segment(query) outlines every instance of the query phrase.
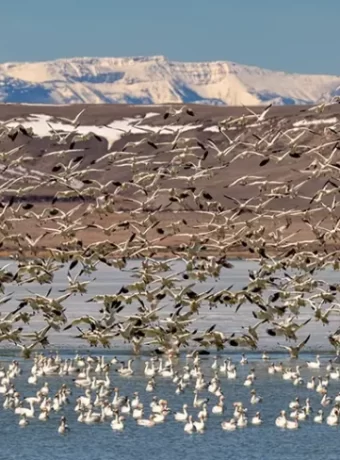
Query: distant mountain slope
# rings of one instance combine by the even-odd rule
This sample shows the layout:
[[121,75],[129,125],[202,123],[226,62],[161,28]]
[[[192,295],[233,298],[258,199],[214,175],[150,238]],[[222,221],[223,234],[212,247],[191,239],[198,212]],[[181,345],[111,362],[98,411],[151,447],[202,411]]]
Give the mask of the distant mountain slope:
[[119,103],[142,104],[186,103],[204,103],[226,105],[257,105],[272,102],[279,105],[292,104],[309,104],[331,99],[335,95],[340,95],[340,76],[291,74],[242,65],[231,62],[203,62],[192,63],[171,61],[162,56],[151,57],[115,58],[75,58],[33,63],[8,63],[0,65],[0,102],[17,103],[41,103],[58,104],[81,103]]

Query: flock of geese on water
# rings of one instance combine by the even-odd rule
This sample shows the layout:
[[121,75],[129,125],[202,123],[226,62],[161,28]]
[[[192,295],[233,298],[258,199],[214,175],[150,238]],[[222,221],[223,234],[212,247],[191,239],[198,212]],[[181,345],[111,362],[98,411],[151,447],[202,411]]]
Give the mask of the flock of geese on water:
[[[27,359],[37,347],[49,347],[51,333],[68,332],[93,347],[111,347],[118,339],[130,344],[137,355],[148,346],[172,359],[184,348],[192,347],[201,353],[209,349],[221,350],[232,347],[257,350],[262,333],[273,338],[273,345],[285,348],[295,359],[312,337],[305,327],[313,321],[319,324],[336,354],[340,354],[340,330],[334,327],[340,311],[339,295],[340,284],[322,278],[325,270],[340,270],[339,232],[340,220],[338,194],[340,186],[340,124],[328,115],[340,101],[336,98],[328,103],[302,109],[300,115],[271,116],[271,106],[255,111],[245,107],[243,116],[221,119],[214,134],[194,128],[190,131],[177,127],[182,119],[195,121],[196,111],[188,107],[172,108],[152,119],[160,131],[142,128],[143,116],[133,125],[145,133],[145,137],[136,140],[129,132],[123,133],[118,151],[103,138],[94,133],[80,134],[77,130],[88,109],[84,109],[73,119],[51,117],[48,123],[49,135],[41,138],[25,125],[25,119],[4,120],[0,124],[0,142],[7,148],[0,152],[0,249],[10,253],[12,261],[0,269],[1,308],[0,323],[0,342],[20,347]],[[234,268],[229,256],[239,254],[257,259],[258,268],[249,272],[249,279],[244,287],[225,286],[217,291],[214,286],[224,272]],[[115,292],[91,296],[91,287],[100,276],[100,264],[108,269],[125,271],[133,277]],[[213,310],[218,307],[244,316],[243,328],[235,328],[231,322],[200,327],[201,308]],[[76,319],[69,320],[65,302],[76,296],[93,307],[93,315],[80,314]],[[68,267],[65,288],[55,292],[54,277],[64,267]],[[32,283],[47,286],[45,295],[32,291]],[[53,127],[53,119],[68,124],[64,131]],[[252,305],[252,317],[243,314],[244,305]],[[27,294],[17,297],[16,286],[26,290]],[[44,327],[36,331],[34,323],[44,320]],[[168,134],[162,133],[166,119]]]
[[[115,357],[77,355],[73,358],[64,359],[58,354],[46,356],[36,353],[27,376],[23,371],[19,362],[15,360],[0,369],[0,393],[3,398],[3,409],[13,411],[20,427],[28,427],[34,418],[40,422],[47,422],[53,413],[62,413],[57,430],[59,434],[65,434],[71,431],[64,413],[72,411],[76,412],[77,422],[87,424],[109,424],[114,431],[123,431],[129,418],[135,425],[150,428],[167,422],[171,419],[182,424],[185,433],[204,433],[208,427],[210,418],[220,419],[220,427],[226,431],[232,431],[252,425],[257,426],[274,422],[264,419],[259,409],[266,398],[259,395],[255,387],[258,377],[256,369],[243,353],[239,362],[217,356],[208,362],[212,375],[208,379],[197,351],[186,355],[185,362],[182,366],[178,359],[173,357],[152,357],[143,363],[145,367],[142,371],[146,380],[145,392],[152,395],[151,403],[144,402],[138,390],[128,396],[124,395],[124,379],[136,375],[130,358],[127,362],[121,362]],[[333,397],[329,396],[328,390],[332,382],[340,379],[340,368],[331,360],[322,363],[317,355],[315,361],[308,361],[293,368],[284,366],[282,362],[271,362],[270,357],[267,353],[263,353],[262,360],[265,364],[264,368],[271,377],[275,375],[298,388],[306,388],[310,394],[314,393],[318,396],[320,409],[312,407],[311,398],[307,397],[304,401],[299,396],[289,402],[286,410],[281,410],[274,420],[276,427],[283,429],[294,430],[309,420],[314,423],[338,426],[340,422],[340,391]],[[249,389],[248,402],[237,401],[231,402],[229,394],[230,388],[224,393],[222,385],[240,380],[240,367],[247,371],[242,385]],[[180,399],[183,394],[187,402],[182,405],[182,410],[177,411],[170,408],[167,399],[156,396],[158,392],[164,392],[164,388],[158,389],[159,381],[170,382],[166,389]],[[34,395],[24,397],[16,390],[16,380],[26,378],[29,388],[38,388]],[[46,378],[60,378],[64,381],[54,394]],[[308,382],[300,375],[304,368],[310,369]],[[117,373],[121,379],[121,388],[113,385],[117,377],[111,371]],[[321,367],[326,370],[326,374],[322,372]],[[144,377],[137,374],[139,380]],[[74,398],[74,391],[78,396]],[[313,371],[318,372],[318,377]]]

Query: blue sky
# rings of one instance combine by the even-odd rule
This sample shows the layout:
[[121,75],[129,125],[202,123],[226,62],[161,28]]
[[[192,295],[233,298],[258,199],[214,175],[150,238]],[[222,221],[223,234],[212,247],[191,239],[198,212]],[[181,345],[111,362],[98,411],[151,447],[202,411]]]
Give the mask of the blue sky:
[[226,60],[268,68],[293,72],[340,74],[340,61],[338,53],[340,0],[206,0],[17,0],[7,3],[0,14],[0,62],[42,60],[78,56],[115,56],[164,55],[170,59],[183,61]]

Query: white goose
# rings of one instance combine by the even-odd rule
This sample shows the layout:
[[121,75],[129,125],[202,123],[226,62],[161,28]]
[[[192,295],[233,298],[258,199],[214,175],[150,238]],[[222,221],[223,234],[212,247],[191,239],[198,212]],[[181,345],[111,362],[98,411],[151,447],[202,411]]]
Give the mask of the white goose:
[[152,427],[156,424],[154,420],[155,416],[155,414],[151,414],[149,418],[150,419],[137,419],[137,424],[141,426],[148,427]]
[[307,383],[307,389],[314,390],[316,386],[315,378],[316,377],[312,376],[310,381],[308,382]]
[[219,401],[217,405],[213,406],[212,411],[213,414],[222,415],[224,411],[224,402],[225,398],[222,394],[219,398]]
[[314,418],[314,422],[317,423],[323,423],[324,419],[324,415],[323,410],[319,410],[317,414]]
[[135,419],[141,419],[143,416],[144,412],[144,408],[143,404],[140,403],[139,406],[134,409],[133,408],[132,417]]
[[20,427],[24,427],[28,425],[29,423],[25,414],[22,414],[19,421],[19,425]]
[[280,428],[286,428],[287,422],[286,416],[286,412],[284,410],[282,411],[281,411],[279,416],[277,417],[275,421],[275,425]]
[[184,426],[184,431],[187,433],[192,433],[196,432],[196,428],[193,422],[193,418],[192,415],[190,415],[187,422]]
[[312,368],[314,369],[319,368],[321,367],[320,356],[318,355],[316,355],[316,360],[314,361],[306,361],[307,366],[308,368]]
[[199,420],[194,422],[194,425],[196,432],[201,433],[203,433],[205,430],[205,420],[203,415],[202,414],[198,416]]
[[98,423],[102,421],[103,419],[103,414],[101,413],[94,413],[93,411],[93,407],[94,406],[90,405],[89,409],[85,416],[84,421],[87,424]]
[[113,430],[122,431],[125,427],[124,422],[124,418],[123,416],[119,416],[119,414],[117,411],[115,419],[111,422],[111,427]]
[[209,398],[198,398],[198,393],[195,389],[194,393],[195,397],[194,395],[193,407],[198,408],[200,408],[204,403],[208,403],[209,402]]
[[24,415],[24,413],[27,418],[34,418],[35,412],[34,406],[32,402],[31,401],[29,402],[30,408],[25,408],[21,406],[17,407],[15,410],[15,414]]
[[221,424],[222,429],[228,431],[233,431],[237,429],[237,424],[235,419],[233,418],[229,420],[231,421],[223,421]]
[[205,402],[202,406],[202,410],[198,413],[198,419],[201,420],[201,419],[205,421],[208,419],[208,414],[207,405]]
[[176,412],[174,415],[174,417],[176,421],[185,422],[188,420],[189,416],[188,411],[187,413],[188,406],[189,405],[185,404],[183,406],[183,412]]
[[293,421],[288,420],[287,419],[285,428],[292,430],[293,429],[297,429],[299,428],[299,424],[297,416]]
[[138,392],[134,392],[134,397],[131,401],[131,408],[133,409],[137,407],[138,407],[138,406],[140,402],[139,394]]
[[61,434],[65,434],[65,433],[70,431],[69,427],[66,422],[66,418],[63,416],[62,418],[61,416],[60,424],[58,428],[58,433]]
[[261,403],[263,399],[261,396],[258,396],[255,389],[254,389],[252,390],[251,391],[251,396],[250,403],[254,405],[255,404]]
[[251,423],[254,425],[259,425],[263,423],[263,420],[262,420],[260,412],[256,412],[255,416],[251,419]]
[[327,416],[326,423],[331,426],[334,426],[339,424],[339,414],[338,410],[334,410],[328,417]]
[[120,363],[122,364],[121,368],[117,369],[117,372],[122,376],[127,377],[133,375],[134,372],[131,366],[133,361],[133,359],[129,359],[127,363],[127,367],[125,367],[125,363]]

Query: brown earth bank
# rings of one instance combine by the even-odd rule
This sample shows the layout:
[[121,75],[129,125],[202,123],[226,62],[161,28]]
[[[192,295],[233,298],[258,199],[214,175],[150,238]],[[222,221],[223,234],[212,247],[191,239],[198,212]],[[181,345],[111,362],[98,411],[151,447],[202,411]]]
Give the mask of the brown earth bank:
[[[329,156],[340,139],[337,129],[340,118],[340,104],[335,104],[317,112],[306,106],[271,107],[264,120],[256,120],[245,107],[189,106],[193,112],[163,118],[169,106],[92,105],[50,106],[16,105],[3,104],[0,108],[0,120],[16,119],[18,124],[25,127],[25,119],[35,114],[49,115],[53,121],[60,117],[74,118],[80,110],[86,109],[80,119],[80,126],[100,126],[125,118],[140,118],[151,112],[160,114],[143,121],[149,126],[167,126],[172,123],[182,126],[193,125],[189,130],[180,134],[173,145],[175,135],[148,133],[138,134],[124,133],[111,147],[110,152],[116,152],[118,157],[101,159],[108,153],[108,144],[105,138],[78,139],[75,132],[63,145],[48,137],[42,137],[18,129],[14,137],[15,128],[0,139],[1,150],[5,152],[16,147],[22,147],[12,158],[26,157],[20,166],[5,166],[0,172],[0,199],[3,209],[9,201],[11,205],[1,218],[11,222],[11,232],[34,239],[46,232],[46,227],[56,228],[55,221],[38,216],[46,209],[50,211],[56,208],[65,212],[79,205],[79,209],[72,218],[79,218],[86,229],[75,232],[84,247],[104,240],[117,244],[127,241],[132,230],[126,231],[118,228],[109,236],[93,225],[105,227],[121,222],[146,219],[153,210],[160,210],[155,214],[160,223],[148,233],[148,240],[159,237],[161,248],[154,255],[160,257],[191,241],[191,235],[206,232],[213,216],[223,213],[226,218],[239,211],[242,203],[251,198],[253,206],[262,206],[271,195],[273,188],[280,189],[259,211],[246,209],[225,230],[224,241],[242,227],[249,224],[249,231],[256,231],[263,227],[257,239],[268,240],[268,252],[274,255],[279,252],[272,235],[281,225],[288,227],[283,230],[282,238],[289,237],[286,244],[311,240],[304,245],[311,250],[320,249],[310,222],[322,221],[322,226],[332,229],[340,213],[337,207],[333,209],[331,218],[328,208],[336,195],[327,195],[320,200],[317,194],[331,178],[336,187],[340,169],[340,150],[333,153],[333,169],[317,172],[311,166],[312,162]],[[78,161],[82,171],[80,189],[73,191],[54,178],[62,177],[63,169],[71,160]],[[223,253],[235,257],[257,257],[257,252],[252,252],[238,240],[232,244],[205,250],[207,254]],[[23,247],[22,254],[47,254],[46,248],[56,248],[66,241],[49,231],[33,250]],[[144,203],[152,194],[151,179],[145,182],[136,180],[144,175],[156,176],[161,167],[168,172],[159,175],[157,185],[159,191],[150,204],[144,208]],[[288,129],[299,130],[290,132],[292,138],[302,133],[301,141],[293,148],[289,137],[283,135],[271,146],[264,140]],[[111,210],[102,212],[88,206],[97,204],[98,195],[104,195],[112,201]],[[6,239],[1,243],[0,255],[5,257],[18,248],[17,242]],[[178,194],[184,191],[187,195],[185,200],[168,200],[173,190]],[[239,144],[229,153],[221,155],[218,151],[230,147],[236,138]],[[336,239],[331,239],[322,245],[332,251],[338,244]],[[199,163],[207,175],[194,177]],[[96,181],[100,185],[96,192],[88,192]],[[49,156],[50,152],[66,150],[66,154]],[[18,182],[6,187],[5,182],[17,177]],[[252,107],[255,113],[262,114],[264,107]],[[173,223],[180,220],[179,231],[173,231]],[[312,123],[302,132],[303,123]],[[298,186],[298,194],[290,191]],[[25,191],[31,185],[35,190]],[[249,180],[250,175],[259,180]],[[216,130],[219,125],[224,132]]]

